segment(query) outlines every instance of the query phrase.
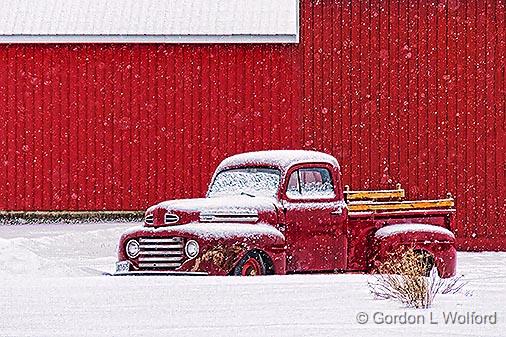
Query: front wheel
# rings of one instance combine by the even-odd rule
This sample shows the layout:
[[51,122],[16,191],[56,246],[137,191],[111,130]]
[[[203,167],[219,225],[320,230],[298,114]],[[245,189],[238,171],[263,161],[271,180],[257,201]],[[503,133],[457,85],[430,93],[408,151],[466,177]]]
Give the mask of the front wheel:
[[258,253],[254,252],[250,252],[244,256],[239,262],[235,268],[234,267],[233,275],[240,276],[249,276],[266,275],[266,269],[261,257]]

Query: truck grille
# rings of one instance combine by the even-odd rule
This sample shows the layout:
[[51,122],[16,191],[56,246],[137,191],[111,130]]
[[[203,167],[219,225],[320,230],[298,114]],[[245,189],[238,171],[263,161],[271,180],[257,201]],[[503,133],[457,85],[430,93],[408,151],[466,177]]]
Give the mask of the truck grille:
[[221,211],[205,212],[201,212],[200,217],[200,222],[257,222],[259,217],[257,211],[252,211],[248,210],[242,211]]
[[158,269],[173,270],[181,266],[184,258],[183,253],[183,245],[184,247],[183,239],[179,237],[165,238],[155,238],[151,237],[149,238],[139,238],[140,249],[138,261],[139,261],[139,269]]

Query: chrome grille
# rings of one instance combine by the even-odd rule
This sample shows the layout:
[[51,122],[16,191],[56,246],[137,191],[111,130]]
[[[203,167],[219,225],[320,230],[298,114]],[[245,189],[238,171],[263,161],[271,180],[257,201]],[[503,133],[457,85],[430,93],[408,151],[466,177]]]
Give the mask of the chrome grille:
[[154,221],[154,215],[152,214],[148,215],[145,218],[145,223],[151,225],[153,225]]
[[140,249],[138,261],[139,261],[139,269],[168,269],[172,270],[180,267],[183,261],[184,257],[183,253],[184,249],[184,243],[182,238],[178,237],[173,237],[169,238],[139,238]]
[[245,211],[237,211],[233,212],[229,211],[221,211],[205,212],[201,212],[200,217],[200,222],[257,222],[259,218],[257,211],[251,211],[247,210]]
[[176,214],[166,213],[164,219],[164,223],[167,224],[173,224],[178,222],[179,220],[179,218]]

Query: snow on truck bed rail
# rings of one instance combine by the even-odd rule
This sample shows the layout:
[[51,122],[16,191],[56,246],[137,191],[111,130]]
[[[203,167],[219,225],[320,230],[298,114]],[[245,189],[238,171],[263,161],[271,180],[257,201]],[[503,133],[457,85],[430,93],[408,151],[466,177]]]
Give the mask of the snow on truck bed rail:
[[424,224],[400,224],[396,225],[391,225],[383,227],[375,233],[375,237],[382,238],[402,233],[419,232],[425,232],[442,234],[447,235],[454,239],[455,238],[453,233],[447,229],[442,227],[432,225]]

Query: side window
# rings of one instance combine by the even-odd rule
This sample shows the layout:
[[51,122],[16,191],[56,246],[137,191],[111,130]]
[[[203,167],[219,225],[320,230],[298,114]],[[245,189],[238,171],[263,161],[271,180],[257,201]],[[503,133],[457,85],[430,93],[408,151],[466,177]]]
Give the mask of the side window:
[[294,198],[294,199],[302,197],[301,196],[300,191],[299,180],[299,176],[298,171],[294,171],[291,175],[288,182],[287,191],[286,193],[289,198]]
[[326,168],[306,168],[304,169],[300,169],[292,173],[289,180],[287,188],[287,197],[296,199],[298,198],[309,199],[334,198],[335,194],[330,173]]

